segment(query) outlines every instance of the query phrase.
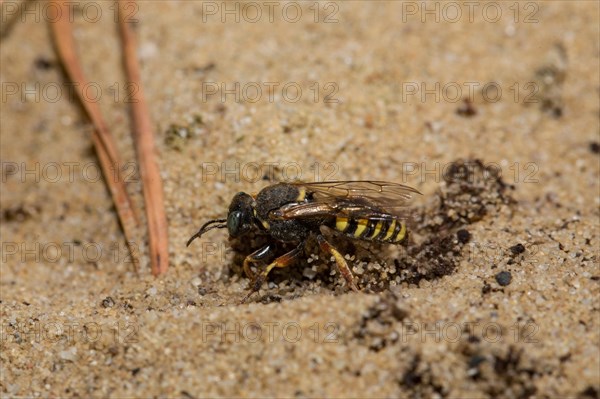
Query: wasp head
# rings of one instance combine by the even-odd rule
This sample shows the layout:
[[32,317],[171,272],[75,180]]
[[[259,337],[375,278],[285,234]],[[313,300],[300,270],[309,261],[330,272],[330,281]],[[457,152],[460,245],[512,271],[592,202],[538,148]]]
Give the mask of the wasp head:
[[235,238],[241,236],[250,231],[253,225],[253,205],[254,201],[252,197],[246,193],[240,192],[234,196],[229,208],[227,220],[227,226],[230,236]]
[[208,231],[217,228],[227,228],[230,236],[236,238],[246,233],[252,228],[253,222],[253,198],[246,193],[240,192],[234,196],[229,208],[227,219],[217,219],[211,220],[204,224],[188,241],[186,246],[189,246],[193,240],[201,236]]

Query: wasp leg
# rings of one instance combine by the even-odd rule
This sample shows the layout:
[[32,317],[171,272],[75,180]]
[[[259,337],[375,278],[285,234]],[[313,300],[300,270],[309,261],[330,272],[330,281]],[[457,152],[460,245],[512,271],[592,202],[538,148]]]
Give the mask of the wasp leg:
[[250,267],[251,264],[259,262],[263,260],[273,253],[274,249],[274,245],[270,244],[252,253],[245,258],[243,264],[243,268],[246,275],[249,279],[254,280],[255,276]]
[[281,256],[276,259],[271,263],[263,270],[258,275],[252,284],[251,290],[244,298],[241,303],[243,303],[254,293],[260,290],[262,285],[266,279],[269,272],[275,267],[282,268],[289,266],[302,252],[304,242],[301,242],[296,248],[289,252]]
[[340,252],[331,245],[321,234],[316,237],[320,247],[323,251],[333,255],[340,272],[346,281],[348,285],[353,291],[358,292],[359,290],[357,286],[354,281],[352,273],[346,261]]

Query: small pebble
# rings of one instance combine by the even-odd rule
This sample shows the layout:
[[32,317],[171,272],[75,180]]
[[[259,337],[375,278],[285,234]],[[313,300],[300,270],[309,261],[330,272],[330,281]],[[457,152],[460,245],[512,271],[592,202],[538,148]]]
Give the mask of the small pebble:
[[311,268],[310,267],[306,267],[303,271],[303,276],[308,278],[312,280],[313,279],[316,277],[317,272]]
[[495,276],[495,278],[497,282],[500,286],[506,286],[510,284],[512,279],[512,277],[511,273],[506,271],[502,271]]
[[77,358],[76,353],[77,355],[77,349],[74,347],[72,347],[59,353],[60,358],[64,360],[75,361]]
[[471,236],[470,232],[465,229],[462,229],[457,231],[457,238],[460,243],[463,244],[467,243],[470,240]]
[[511,247],[510,246],[510,251],[515,255],[521,254],[521,253],[525,252],[525,247],[521,244],[519,243],[515,245]]
[[484,283],[484,284],[481,291],[483,293],[481,294],[486,294],[490,292],[491,291],[491,287],[488,283]]
[[481,363],[482,363],[487,360],[486,359],[484,356],[478,355],[474,355],[469,359],[468,366],[469,369],[477,369]]
[[465,99],[462,105],[456,110],[456,114],[465,117],[471,117],[477,115],[477,111],[470,100],[469,99]]
[[39,56],[41,57],[36,58],[34,62],[35,67],[41,70],[47,70],[51,69],[54,65],[52,61],[46,58]]
[[105,308],[110,308],[114,306],[115,304],[115,303],[112,297],[108,296],[110,297],[106,297],[102,302],[102,306]]

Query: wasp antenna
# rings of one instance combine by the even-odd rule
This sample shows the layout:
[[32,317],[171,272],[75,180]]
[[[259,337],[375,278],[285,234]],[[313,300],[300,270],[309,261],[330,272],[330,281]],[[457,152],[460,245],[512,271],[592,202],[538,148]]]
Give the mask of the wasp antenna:
[[[192,241],[201,236],[208,231],[217,228],[227,228],[226,219],[216,219],[207,222],[187,241],[186,248],[190,245]],[[220,224],[211,226],[209,225],[214,224],[216,223],[222,223]]]

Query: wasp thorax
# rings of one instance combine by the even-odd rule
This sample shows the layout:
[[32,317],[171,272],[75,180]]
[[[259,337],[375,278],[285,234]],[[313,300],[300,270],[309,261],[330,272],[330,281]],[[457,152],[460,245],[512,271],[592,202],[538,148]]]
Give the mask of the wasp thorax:
[[253,212],[253,203],[254,201],[252,197],[245,193],[241,192],[235,195],[230,205],[227,220],[227,228],[231,237],[238,237],[248,232],[252,228]]

